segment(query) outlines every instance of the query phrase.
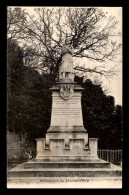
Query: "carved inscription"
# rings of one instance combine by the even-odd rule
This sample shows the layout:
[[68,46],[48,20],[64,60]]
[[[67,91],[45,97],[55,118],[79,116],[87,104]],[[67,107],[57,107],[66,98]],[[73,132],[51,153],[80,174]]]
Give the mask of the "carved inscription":
[[[78,107],[79,103],[79,100],[74,100],[70,101],[72,100],[66,101],[58,100],[54,100],[53,115],[69,115],[80,116],[81,112],[80,108]],[[77,108],[76,106],[77,104]]]
[[56,115],[80,115],[80,108],[54,108],[53,110],[53,114]]
[[68,100],[64,100],[61,98],[55,97],[57,98],[53,98],[52,115],[51,125],[54,126],[82,126],[82,117],[81,104],[80,97],[78,98],[73,98]]
[[53,100],[53,103],[56,105],[61,105],[59,104],[64,105],[64,104],[67,105],[71,105],[71,106],[79,103],[79,100],[64,100],[66,101],[62,100]]

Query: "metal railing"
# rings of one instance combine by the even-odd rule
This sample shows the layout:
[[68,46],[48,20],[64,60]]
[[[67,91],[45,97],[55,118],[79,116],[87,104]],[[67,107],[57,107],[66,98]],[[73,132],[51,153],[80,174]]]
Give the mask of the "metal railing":
[[109,162],[117,165],[121,165],[122,161],[122,150],[118,149],[120,150],[113,150],[103,149],[99,149],[98,152],[98,157]]

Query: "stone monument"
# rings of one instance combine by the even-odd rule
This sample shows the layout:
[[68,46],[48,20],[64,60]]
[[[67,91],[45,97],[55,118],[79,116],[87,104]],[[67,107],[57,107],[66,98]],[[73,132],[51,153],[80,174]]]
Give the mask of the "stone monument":
[[121,168],[114,165],[113,166],[108,162],[98,158],[97,152],[98,146],[98,138],[88,138],[88,134],[83,124],[82,109],[81,104],[82,88],[74,82],[73,65],[73,48],[69,40],[67,39],[62,49],[62,61],[59,70],[59,82],[54,85],[50,90],[52,91],[52,106],[50,126],[46,134],[46,138],[37,138],[37,156],[33,159],[14,168],[8,171],[8,182],[17,182],[19,179],[20,183],[23,177],[26,182],[33,180],[37,182],[37,178],[43,182],[65,181],[65,178],[69,178],[69,181],[79,181],[85,177],[86,181],[90,181],[91,178],[95,178],[95,182],[97,177],[102,177],[102,181],[107,178],[116,179],[121,179]]
[[64,160],[84,160],[88,158],[88,157],[92,157],[97,158],[97,139],[88,139],[88,134],[86,129],[84,128],[83,123],[82,111],[81,102],[81,93],[83,89],[78,85],[74,82],[73,61],[73,54],[74,50],[72,45],[69,39],[65,39],[65,44],[62,48],[62,60],[59,69],[59,82],[51,88],[52,94],[52,107],[50,127],[47,131],[45,139],[41,138],[37,139],[37,155],[36,159],[61,161]]

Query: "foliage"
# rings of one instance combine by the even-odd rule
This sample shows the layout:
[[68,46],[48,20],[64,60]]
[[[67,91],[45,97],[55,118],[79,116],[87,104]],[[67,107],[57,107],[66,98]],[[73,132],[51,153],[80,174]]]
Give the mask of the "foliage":
[[17,134],[14,135],[8,131],[7,132],[7,157],[8,159],[13,158],[15,158],[15,155],[20,155],[21,153],[21,141]]
[[[44,136],[46,131],[49,126],[50,115],[51,105],[51,93],[49,89],[52,85],[53,81],[53,79],[49,77],[44,75],[40,75],[37,71],[31,68],[23,66],[22,61],[22,59],[19,63],[17,60],[17,56],[19,55],[19,50],[17,50],[17,46],[13,43],[12,42],[8,43],[9,44],[8,51],[8,86],[7,84],[8,90],[8,129],[10,132],[17,133],[20,135],[25,134],[27,131],[28,136],[28,140],[30,137],[32,140],[41,136]],[[14,52],[14,56],[11,55],[13,50]],[[12,50],[10,50],[10,49],[12,45]],[[16,66],[17,68],[14,67]]]
[[93,84],[91,80],[87,79],[84,83],[82,80],[84,79],[80,78],[77,78],[76,76],[75,81],[78,82],[84,89],[84,90],[82,94],[82,105],[83,119],[84,125],[88,132],[89,137],[94,137],[99,138],[99,148],[104,149],[117,149],[122,147],[122,118],[122,107],[119,105],[114,106],[116,105],[114,103],[115,101],[113,96],[109,96],[105,95],[101,87],[101,85]]
[[[116,59],[119,54],[121,45],[117,43],[111,35],[114,35],[117,22],[116,18],[112,16],[108,17],[100,8],[93,8],[95,7],[87,8],[36,8],[32,10],[32,14],[25,9],[18,8],[14,8],[8,7],[7,30],[9,39],[15,39],[22,47],[25,59],[26,64],[32,67],[37,67],[38,69],[46,67],[50,68],[50,74],[57,74],[61,60],[61,49],[63,44],[66,37],[70,38],[74,47],[74,58],[79,58],[80,61],[85,58],[99,62],[110,61],[117,61]],[[74,69],[80,71],[94,73],[106,76],[111,76],[115,74],[114,68],[108,63],[109,68],[106,70],[104,66],[96,65],[93,69],[93,67],[88,68],[80,65],[82,64],[76,64]]]

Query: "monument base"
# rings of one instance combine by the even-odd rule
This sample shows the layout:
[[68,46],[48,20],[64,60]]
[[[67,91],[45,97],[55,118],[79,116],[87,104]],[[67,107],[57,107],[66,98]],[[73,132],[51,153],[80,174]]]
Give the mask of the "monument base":
[[[82,139],[69,139],[69,144],[69,146],[65,145],[64,138],[66,135],[62,134],[62,140],[58,133],[54,135],[52,134],[47,134],[46,139],[42,138],[37,139],[37,154],[36,158],[17,166],[14,168],[8,171],[8,183],[13,182],[18,182],[19,178],[23,181],[28,182],[29,177],[35,181],[40,178],[41,178],[43,184],[49,177],[49,182],[52,183],[56,180],[60,181],[67,178],[67,183],[69,178],[73,183],[75,178],[82,180],[87,179],[88,183],[91,178],[95,178],[97,182],[99,180],[96,178],[102,178],[105,182],[107,179],[111,179],[111,183],[119,179],[121,182],[122,171],[121,167],[116,166],[111,164],[111,163],[98,158],[97,153],[97,143],[98,139],[94,138],[89,138],[88,145],[85,145],[85,139],[87,140],[87,132],[85,138]],[[45,145],[45,141],[48,141],[49,145]],[[73,134],[68,135],[69,138]],[[56,138],[57,135],[57,140]]]
[[48,133],[46,134],[46,138],[38,138],[37,141],[37,154],[36,159],[40,159],[48,161],[76,161],[80,160],[82,161],[87,160],[93,158],[93,159],[97,159],[98,158],[97,153],[97,143],[98,139],[96,138],[92,139],[90,138],[88,142],[88,133],[68,133],[64,132],[66,133]]

